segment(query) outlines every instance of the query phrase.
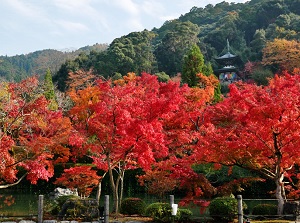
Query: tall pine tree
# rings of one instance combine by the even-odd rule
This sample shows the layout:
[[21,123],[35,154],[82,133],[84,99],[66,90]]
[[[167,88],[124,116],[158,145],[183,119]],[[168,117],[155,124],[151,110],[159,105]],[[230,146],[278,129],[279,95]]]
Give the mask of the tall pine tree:
[[55,90],[54,92],[54,87],[52,79],[52,75],[50,69],[48,68],[45,76],[44,83],[44,87],[43,85],[44,90],[44,94],[47,100],[50,101],[49,108],[52,110],[56,110],[58,109],[58,105],[56,101]]
[[203,69],[205,65],[204,63],[204,59],[203,54],[202,54],[200,49],[197,44],[193,44],[186,54],[183,59],[183,63],[182,68],[183,66],[182,73],[182,82],[188,84],[189,87],[194,87],[198,85],[199,81],[196,74],[203,73]]

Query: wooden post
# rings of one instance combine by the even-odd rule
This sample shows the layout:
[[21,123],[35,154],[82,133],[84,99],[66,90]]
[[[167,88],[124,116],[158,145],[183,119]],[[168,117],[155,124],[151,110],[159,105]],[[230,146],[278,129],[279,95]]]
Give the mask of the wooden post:
[[109,223],[109,195],[105,195],[104,210],[104,223]]
[[238,223],[243,223],[243,210],[242,199],[242,195],[237,195],[238,207]]
[[42,223],[43,221],[43,205],[44,195],[39,195],[38,208],[38,223]]
[[170,204],[171,208],[173,203],[174,205],[174,195],[170,195]]

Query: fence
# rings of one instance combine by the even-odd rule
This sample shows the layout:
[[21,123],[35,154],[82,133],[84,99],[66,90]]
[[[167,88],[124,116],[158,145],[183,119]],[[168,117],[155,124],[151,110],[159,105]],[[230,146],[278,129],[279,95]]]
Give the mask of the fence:
[[[43,210],[45,206],[44,195],[32,195],[30,198],[26,197],[18,196],[12,199],[13,204],[9,206],[3,206],[4,203],[10,204],[9,198],[6,198],[0,195],[0,220],[9,217],[21,218],[30,219],[36,222],[41,223],[45,218]],[[253,214],[253,209],[259,204],[268,204],[277,205],[277,199],[243,199],[240,195],[239,203],[238,201],[239,209],[238,207],[239,212],[236,217],[240,222],[244,222],[248,219],[267,218],[283,218],[294,219],[298,213],[288,213],[282,216],[279,216],[275,214],[266,216],[262,215],[257,215]],[[212,200],[197,200],[198,204],[203,204],[198,206],[186,200],[185,203],[191,203],[185,207],[179,206],[179,208],[185,208],[191,210],[193,214],[192,217],[193,219],[197,219],[203,222],[211,220],[211,216],[209,212],[209,205]],[[104,214],[105,222],[109,222],[109,197],[107,194],[102,202],[101,206],[105,206]],[[168,199],[164,200],[164,202],[170,202],[170,204],[180,204],[182,200],[171,195]],[[156,202],[160,202],[162,201],[154,198],[143,198],[146,203],[148,204]],[[247,209],[242,211],[241,207],[243,203],[247,205]]]
[[[291,220],[293,221],[298,219],[298,215],[300,215],[300,202],[293,200],[287,200],[284,208],[284,212],[281,216],[277,214],[277,209],[278,199],[245,199],[238,195],[237,198],[236,212],[235,219],[237,219],[241,222],[245,222],[253,220],[278,219]],[[193,215],[193,219],[195,219],[201,222],[205,222],[210,221],[215,217],[224,217],[224,211],[219,211],[220,215],[216,214],[209,213],[209,206],[212,200],[206,199],[208,200],[200,200],[194,201],[190,200],[184,200],[184,203],[189,203],[189,205],[179,208],[186,208],[192,211]],[[266,206],[270,208],[265,208],[262,212],[257,211],[259,206]],[[175,199],[175,203],[179,203],[183,201],[179,199]],[[197,203],[198,205],[193,204]]]

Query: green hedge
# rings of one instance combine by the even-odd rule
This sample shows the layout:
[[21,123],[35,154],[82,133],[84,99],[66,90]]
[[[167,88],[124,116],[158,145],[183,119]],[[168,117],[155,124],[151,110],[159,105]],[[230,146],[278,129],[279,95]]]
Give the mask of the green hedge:
[[141,199],[140,198],[136,198],[130,197],[132,198],[128,198],[124,199],[121,203],[120,212],[122,214],[133,215],[137,214],[138,215],[143,215],[145,211],[146,207],[146,203]]
[[266,216],[277,215],[277,205],[271,204],[259,204],[255,206],[254,205],[252,212],[253,215],[262,215]]
[[[209,211],[210,215],[215,221],[222,222],[230,222],[237,218],[238,210],[238,204],[237,199],[236,199],[232,197],[219,197],[212,200],[209,206]],[[247,207],[245,203],[243,203],[243,209],[247,209]]]

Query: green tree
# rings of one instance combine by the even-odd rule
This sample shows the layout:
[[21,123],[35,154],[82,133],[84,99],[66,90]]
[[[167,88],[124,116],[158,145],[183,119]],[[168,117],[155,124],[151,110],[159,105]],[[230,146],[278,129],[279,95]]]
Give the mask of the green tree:
[[53,77],[53,80],[57,85],[58,90],[65,92],[67,85],[67,81],[69,77],[69,73],[72,72],[74,72],[81,69],[85,70],[89,70],[89,67],[90,69],[92,63],[90,59],[89,60],[89,56],[84,53],[82,53],[79,55],[73,60],[68,60],[64,63]]
[[43,89],[44,87],[44,94],[47,100],[50,101],[49,105],[49,109],[53,110],[57,110],[58,108],[58,103],[57,105],[55,94],[54,87],[52,79],[52,75],[50,69],[48,68],[46,73],[45,75]]
[[262,85],[267,86],[269,84],[269,80],[274,77],[274,75],[272,71],[269,69],[260,66],[253,70],[252,75],[251,75],[253,80],[254,80],[257,85]]
[[178,73],[182,71],[182,60],[188,49],[192,44],[196,44],[200,41],[197,36],[199,34],[200,30],[198,26],[188,21],[184,22],[176,21],[173,29],[168,31],[164,36],[161,41],[156,48],[154,53],[155,53],[158,65],[158,70],[166,73],[170,75],[170,76],[174,76]]
[[170,76],[164,72],[160,72],[153,74],[157,76],[159,82],[168,82],[170,80]]
[[256,55],[254,60],[259,60],[259,62],[262,58],[262,50],[265,46],[266,42],[266,33],[264,29],[258,29],[257,31],[256,29],[254,36],[253,35],[253,39],[250,43],[252,53]]
[[241,49],[246,48],[246,44],[244,39],[243,36],[244,36],[242,31],[240,30],[238,26],[239,16],[238,12],[234,11],[232,12],[228,12],[226,16],[224,16],[217,22],[216,23],[214,28],[205,36],[204,41],[209,44],[210,44],[215,47],[216,51],[220,53],[224,48],[226,40],[230,40],[229,41],[234,49]]
[[197,86],[199,81],[197,75],[197,74],[202,73],[203,73],[204,63],[204,58],[198,45],[194,44],[193,44],[183,59],[182,80],[183,83],[187,83],[189,87],[193,87]]

